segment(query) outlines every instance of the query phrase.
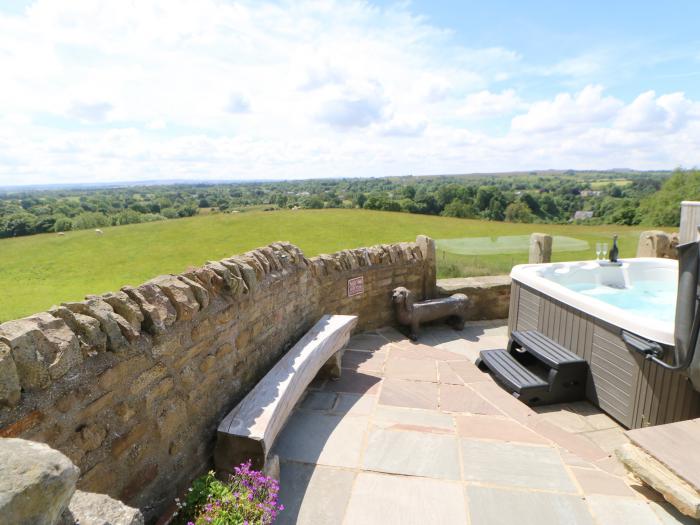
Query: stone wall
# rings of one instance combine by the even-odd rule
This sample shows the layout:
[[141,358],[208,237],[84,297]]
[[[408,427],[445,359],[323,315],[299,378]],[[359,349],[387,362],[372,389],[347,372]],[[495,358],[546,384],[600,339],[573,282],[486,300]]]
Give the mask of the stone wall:
[[504,319],[508,318],[511,287],[511,279],[509,275],[500,275],[498,276],[487,276],[464,278],[441,279],[437,281],[437,295],[443,297],[458,293],[464,293],[471,299],[468,313],[468,320],[481,320]]
[[[277,243],[176,275],[159,276],[138,287],[125,287],[119,292],[87,297],[84,302],[66,303],[51,310],[0,325],[0,437],[19,437],[46,443],[64,453],[82,470],[78,489],[109,494],[143,510],[148,518],[158,514],[191,479],[210,465],[216,427],[223,416],[236,404],[290,346],[325,313],[343,313],[359,315],[358,331],[393,323],[391,289],[402,285],[424,294],[435,274],[431,240],[421,236],[416,243],[404,243],[351,250],[307,259],[298,248],[288,243]],[[348,297],[348,278],[362,277],[364,292]]]

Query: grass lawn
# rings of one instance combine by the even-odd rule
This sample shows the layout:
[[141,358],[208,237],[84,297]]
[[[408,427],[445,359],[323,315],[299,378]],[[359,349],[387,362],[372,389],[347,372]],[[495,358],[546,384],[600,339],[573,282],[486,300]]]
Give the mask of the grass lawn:
[[[620,235],[621,256],[634,256],[640,228],[613,226],[541,225],[503,223],[362,210],[288,210],[272,212],[254,211],[236,214],[212,214],[183,219],[107,228],[101,237],[90,230],[69,232],[64,236],[49,234],[0,240],[0,321],[28,315],[64,301],[82,300],[86,294],[97,294],[117,289],[126,284],[137,285],[159,274],[181,272],[188,267],[219,259],[279,240],[288,240],[300,246],[307,256],[380,243],[414,240],[417,234],[425,234],[437,239],[455,239],[469,237],[523,236],[535,231],[587,241],[591,250],[557,251],[555,240],[554,260],[570,260],[594,258],[593,248],[596,241],[608,241],[614,232]],[[476,275],[507,273],[513,264],[527,261],[527,254],[519,244],[518,253],[498,253],[467,255],[438,250],[439,272],[441,276]]]

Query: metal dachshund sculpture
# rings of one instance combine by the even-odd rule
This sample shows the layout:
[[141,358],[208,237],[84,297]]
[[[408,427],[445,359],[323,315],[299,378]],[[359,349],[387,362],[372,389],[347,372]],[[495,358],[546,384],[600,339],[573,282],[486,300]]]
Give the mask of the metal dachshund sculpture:
[[468,297],[464,294],[458,293],[446,298],[428,300],[416,302],[414,293],[404,287],[399,287],[393,290],[392,298],[395,308],[398,321],[402,325],[409,326],[409,337],[416,341],[421,323],[446,318],[450,319],[454,328],[460,330],[464,327],[469,301]]

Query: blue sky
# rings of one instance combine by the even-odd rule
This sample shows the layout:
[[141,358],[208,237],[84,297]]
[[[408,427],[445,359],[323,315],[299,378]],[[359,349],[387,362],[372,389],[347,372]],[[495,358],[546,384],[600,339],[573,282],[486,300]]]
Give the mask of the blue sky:
[[0,184],[185,178],[208,179],[292,178],[483,172],[556,168],[600,169],[611,168],[663,169],[700,166],[700,1],[642,2],[491,1],[487,2],[366,2],[322,0],[305,2],[233,2],[221,0],[56,1],[4,1],[0,5]]

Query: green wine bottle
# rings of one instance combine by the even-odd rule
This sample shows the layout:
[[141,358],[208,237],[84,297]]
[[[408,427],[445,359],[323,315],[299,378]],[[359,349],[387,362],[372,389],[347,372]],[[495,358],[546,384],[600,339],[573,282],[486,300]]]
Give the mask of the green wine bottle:
[[609,253],[609,258],[610,262],[614,263],[618,262],[619,248],[618,250],[617,241],[618,236],[614,234],[613,238],[613,242],[612,247]]

